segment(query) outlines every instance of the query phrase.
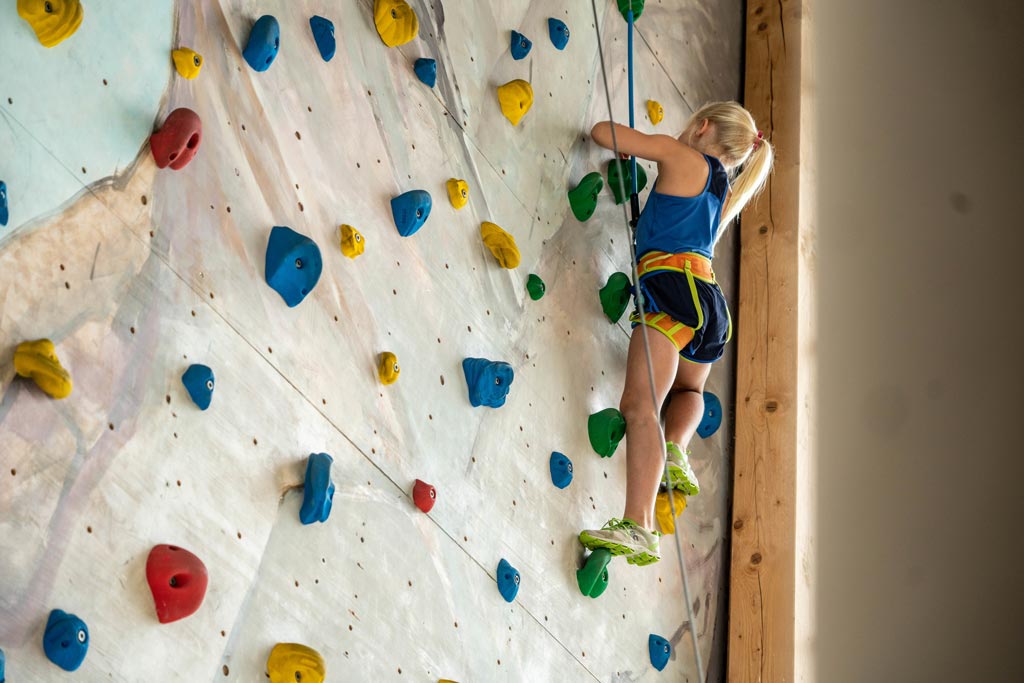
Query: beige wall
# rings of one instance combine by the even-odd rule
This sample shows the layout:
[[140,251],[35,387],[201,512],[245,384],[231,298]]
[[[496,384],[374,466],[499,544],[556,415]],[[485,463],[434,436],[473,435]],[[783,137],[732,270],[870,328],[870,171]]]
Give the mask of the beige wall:
[[816,559],[809,565],[814,603],[808,651],[814,654],[817,680],[838,683],[868,681],[1020,681],[1021,540],[1022,400],[1021,252],[1024,242],[1019,210],[1021,117],[1020,6],[1019,2],[811,2],[815,46],[812,97],[816,105],[818,332],[813,358],[819,360],[816,471],[810,479]]

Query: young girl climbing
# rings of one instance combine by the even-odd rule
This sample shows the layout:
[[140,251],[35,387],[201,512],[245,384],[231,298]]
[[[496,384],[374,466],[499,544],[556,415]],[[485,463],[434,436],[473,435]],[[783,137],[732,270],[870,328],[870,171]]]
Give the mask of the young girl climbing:
[[[749,112],[736,102],[708,103],[693,114],[681,136],[649,135],[615,123],[614,131],[619,153],[658,162],[658,177],[638,220],[635,237],[640,289],[646,310],[642,322],[635,310],[631,318],[634,329],[628,351],[625,384],[619,407],[626,421],[627,477],[624,517],[611,519],[601,530],[582,530],[579,540],[589,549],[606,548],[614,555],[625,555],[629,564],[646,565],[660,560],[659,535],[654,529],[654,506],[660,483],[692,496],[699,492],[698,481],[688,461],[688,445],[704,413],[703,389],[712,364],[721,357],[731,334],[731,320],[725,299],[715,279],[710,259],[722,229],[761,190],[771,169],[774,154]],[[592,128],[592,139],[601,146],[613,150],[612,123],[603,121]],[[647,326],[657,406],[653,405],[643,337],[638,324]],[[662,449],[660,418],[664,413],[666,444]],[[665,482],[665,452],[669,479]]]

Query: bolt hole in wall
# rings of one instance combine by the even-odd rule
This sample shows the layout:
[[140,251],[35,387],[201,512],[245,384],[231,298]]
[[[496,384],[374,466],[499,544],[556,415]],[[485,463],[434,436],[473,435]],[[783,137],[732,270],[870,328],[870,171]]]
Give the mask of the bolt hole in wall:
[[[643,642],[649,632],[676,633],[683,617],[667,598],[679,585],[649,578],[620,561],[611,567],[610,592],[598,602],[581,593],[568,566],[585,561],[574,535],[582,525],[599,526],[620,504],[624,457],[602,461],[580,435],[587,415],[618,402],[627,337],[601,316],[597,292],[611,271],[626,268],[624,251],[609,250],[618,212],[610,191],[598,195],[592,222],[578,220],[567,196],[583,176],[609,161],[578,127],[602,118],[592,34],[577,29],[591,24],[587,4],[560,8],[558,20],[523,10],[521,26],[498,25],[486,2],[447,7],[445,37],[433,38],[438,9],[388,0],[331,7],[330,30],[316,33],[311,2],[271,3],[264,16],[242,16],[228,3],[146,3],[129,21],[102,4],[45,2],[43,12],[67,22],[61,44],[49,48],[29,18],[0,47],[8,65],[34,63],[10,83],[12,115],[39,126],[32,136],[14,131],[13,156],[0,159],[0,175],[13,187],[48,186],[0,237],[0,258],[17,256],[0,271],[15,275],[24,264],[59,256],[75,276],[52,284],[89,293],[46,304],[35,290],[0,278],[0,285],[28,304],[13,325],[48,332],[76,389],[60,403],[43,403],[42,380],[19,376],[8,420],[23,419],[46,438],[29,445],[0,428],[0,458],[15,478],[48,487],[68,518],[102,520],[111,516],[138,518],[136,534],[110,540],[101,521],[104,550],[69,545],[68,555],[116,560],[120,567],[162,547],[164,571],[151,585],[150,608],[115,620],[102,584],[67,582],[67,565],[30,530],[39,528],[23,484],[14,485],[11,511],[26,545],[45,549],[0,577],[17,590],[42,569],[58,568],[46,596],[67,599],[103,642],[125,641],[166,616],[168,594],[190,595],[207,569],[217,605],[195,602],[189,628],[225,632],[223,619],[238,620],[228,647],[199,647],[190,661],[166,668],[168,680],[195,680],[219,668],[225,678],[322,681],[326,671],[374,680],[385,670],[432,676],[440,663],[464,680],[489,680],[496,665],[517,680],[599,675],[651,666]],[[643,94],[664,102],[666,127],[685,120],[687,104],[672,93],[698,87],[666,30],[660,65],[638,59]],[[693,461],[705,486],[702,510],[679,523],[712,528],[721,515],[724,446],[714,437],[695,443]],[[63,476],[77,477],[64,434],[71,424],[92,443],[89,462],[118,462],[78,500],[58,499]],[[81,662],[84,678],[149,676],[115,649],[96,648]],[[429,616],[423,634],[398,634],[386,621],[395,576],[404,578],[409,609]],[[198,402],[182,379],[191,357],[217,371],[217,400]],[[406,222],[388,199],[441,187],[463,177],[457,200],[414,204]],[[44,680],[54,669],[28,636],[12,653],[24,678]],[[383,339],[404,359],[402,379],[383,386],[373,369]],[[574,457],[576,483],[553,487],[548,456],[555,447]],[[342,219],[360,227],[365,254],[356,260],[338,246],[337,231]],[[492,570],[504,552],[515,566],[513,603],[506,607]],[[696,15],[697,3],[680,1],[647,8],[651,23]],[[469,661],[433,624],[459,624],[466,642],[487,654]],[[416,476],[436,482],[430,517],[409,500]],[[28,109],[45,100],[49,112],[74,112],[76,123],[56,131]],[[176,432],[153,429],[150,405],[173,402]],[[623,44],[624,28],[614,4],[605,3],[607,43]],[[626,612],[625,594],[651,596],[625,627],[606,615]],[[512,30],[538,40],[523,63],[511,54]],[[65,100],[18,83],[30,75],[68,90]],[[535,527],[551,528],[542,561],[525,543]],[[218,543],[232,527],[246,529],[246,554]],[[364,654],[386,636],[403,665]],[[337,615],[348,613],[360,627],[350,641],[337,639]],[[308,556],[322,553],[333,577],[309,577]],[[698,577],[701,594],[720,595],[719,577],[710,572]],[[59,168],[79,168],[85,177],[60,190]],[[413,67],[419,58],[434,59],[436,86]],[[706,533],[691,547],[708,555],[723,539]],[[354,78],[366,85],[366,98],[339,99]],[[46,142],[59,165],[35,162],[37,141]],[[594,627],[584,634],[565,615],[582,611]],[[345,27],[345,50],[333,51],[334,23]],[[462,112],[463,130],[444,124],[451,106]],[[491,30],[504,35],[503,45],[483,44],[477,36]],[[331,119],[356,132],[339,145]],[[361,593],[376,607],[370,614],[352,608]],[[316,102],[301,131],[287,125]],[[119,585],[146,595],[125,569]],[[481,360],[484,370],[453,369],[465,360]],[[544,629],[521,617],[544,610]],[[268,642],[278,632],[309,644]],[[113,177],[79,195],[81,182]],[[374,553],[352,558],[353,540]],[[611,655],[600,643],[632,643]],[[351,174],[368,157],[379,168]],[[442,338],[453,322],[468,332]],[[156,474],[158,496],[142,484]],[[111,89],[97,102],[96,81]],[[686,654],[672,665],[687,673]],[[194,556],[184,570],[175,556]],[[197,388],[213,395],[212,378]]]

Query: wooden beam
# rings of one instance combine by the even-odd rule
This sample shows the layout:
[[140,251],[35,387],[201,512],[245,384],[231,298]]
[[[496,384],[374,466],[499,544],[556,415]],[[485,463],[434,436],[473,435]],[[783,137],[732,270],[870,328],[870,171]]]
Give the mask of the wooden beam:
[[804,16],[801,0],[753,0],[747,3],[745,104],[776,150],[775,170],[763,195],[742,213],[737,336],[737,390],[732,549],[729,604],[728,680],[737,683],[757,682],[784,683],[794,681],[795,662],[796,490],[798,453],[798,389],[801,144],[801,45]]

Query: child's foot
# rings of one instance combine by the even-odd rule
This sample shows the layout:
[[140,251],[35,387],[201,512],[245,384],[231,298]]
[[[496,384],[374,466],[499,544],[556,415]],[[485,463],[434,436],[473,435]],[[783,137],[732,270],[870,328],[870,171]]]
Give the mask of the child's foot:
[[684,452],[675,444],[667,441],[666,445],[668,465],[667,481],[663,475],[662,484],[679,490],[688,496],[694,496],[698,494],[700,489],[696,476],[688,460],[688,452]]
[[581,543],[587,548],[592,550],[601,548],[609,550],[615,556],[625,556],[628,563],[641,566],[651,564],[660,560],[660,547],[659,537],[656,532],[648,531],[631,520],[613,518],[600,530],[583,530],[579,536]]

